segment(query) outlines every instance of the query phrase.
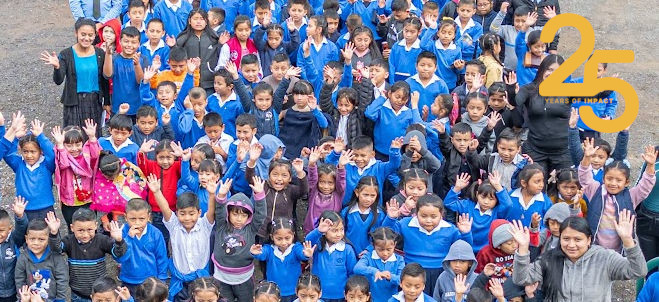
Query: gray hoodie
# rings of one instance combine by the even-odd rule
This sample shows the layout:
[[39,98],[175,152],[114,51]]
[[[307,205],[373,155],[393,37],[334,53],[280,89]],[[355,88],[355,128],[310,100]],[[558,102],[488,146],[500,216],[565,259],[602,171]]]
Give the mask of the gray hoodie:
[[[416,168],[422,169],[431,174],[438,170],[441,166],[441,162],[428,150],[426,138],[423,133],[417,130],[409,131],[404,138],[403,145],[403,149],[405,152],[401,160],[401,164],[399,170],[401,172],[407,169]],[[416,162],[412,162],[413,151],[409,150],[406,148],[410,141],[416,135],[421,146],[421,152],[420,150],[421,159]],[[430,186],[427,191],[433,191]]]
[[[479,137],[483,131],[487,126],[488,122],[488,118],[486,116],[482,116],[480,120],[476,122],[471,121],[468,112],[464,112],[461,117],[461,121],[467,124],[471,127],[472,131],[476,137]],[[485,150],[481,154],[489,153],[493,148],[495,140],[495,135],[493,130],[488,140],[486,145],[483,150]],[[480,137],[479,140],[480,143]]]
[[[615,251],[594,245],[579,259],[574,263],[568,259],[564,259],[562,284],[558,301],[611,301],[611,288],[614,280],[633,280],[643,277],[647,274],[646,263],[638,243],[634,247],[625,249],[626,258]],[[513,281],[520,286],[531,284],[535,282],[543,282],[544,275],[540,260],[530,263],[529,254],[521,255],[516,253],[514,261]]]
[[465,283],[469,284],[473,284],[478,275],[474,271],[477,266],[477,261],[474,256],[473,249],[470,244],[462,240],[456,240],[451,246],[448,253],[443,262],[443,271],[438,278],[434,289],[433,298],[439,302],[449,302],[455,300],[455,294],[454,279],[456,275],[450,267],[450,260],[470,260],[472,263],[466,279]]

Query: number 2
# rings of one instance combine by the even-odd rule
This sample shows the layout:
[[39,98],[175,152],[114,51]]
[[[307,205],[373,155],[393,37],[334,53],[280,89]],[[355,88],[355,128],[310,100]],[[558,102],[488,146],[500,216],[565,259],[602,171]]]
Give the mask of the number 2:
[[[580,32],[581,42],[578,48],[571,57],[567,58],[564,63],[540,84],[539,89],[540,95],[547,97],[565,96],[576,97],[586,95],[594,95],[605,90],[614,90],[621,94],[625,101],[625,107],[621,115],[611,120],[604,120],[596,116],[590,106],[580,106],[579,114],[586,125],[599,132],[612,133],[618,132],[630,127],[638,114],[639,108],[638,94],[630,84],[621,79],[609,77],[597,78],[598,63],[630,63],[634,61],[634,54],[632,50],[594,50],[595,35],[592,25],[582,16],[569,13],[558,15],[547,22],[541,33],[541,40],[546,43],[551,42],[558,31],[561,27],[574,27]],[[577,69],[584,61],[585,63],[583,83],[562,83],[565,79]]]

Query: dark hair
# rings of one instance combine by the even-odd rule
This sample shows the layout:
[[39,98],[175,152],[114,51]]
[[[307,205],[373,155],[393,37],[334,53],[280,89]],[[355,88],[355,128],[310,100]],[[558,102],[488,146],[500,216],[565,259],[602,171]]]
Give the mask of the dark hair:
[[[329,19],[339,19],[340,21],[340,17],[335,8],[334,10],[334,7],[329,8],[328,6],[328,8],[324,8],[323,15],[325,17],[326,21]],[[332,4],[332,5],[336,3],[338,9],[338,1],[334,0],[328,0],[323,3],[323,7],[327,4]]]
[[203,127],[205,128],[213,126],[223,126],[224,124],[221,115],[215,112],[208,112],[202,119]]
[[256,0],[254,3],[254,9],[265,9],[270,10],[270,4],[268,0]]
[[[284,30],[282,26],[276,23],[272,23],[268,25],[266,29],[266,35],[269,36],[275,33],[276,33],[283,37],[284,35]],[[279,54],[286,54],[283,52],[279,52],[281,53],[276,53]],[[274,58],[273,56],[273,60],[274,62]]]
[[[338,223],[343,224],[344,222],[342,217],[336,212],[329,210],[324,210],[316,223],[316,228],[318,223],[322,220],[329,219],[333,224],[337,224]],[[318,251],[322,251],[324,249],[327,242],[325,235],[322,235],[321,239],[320,240],[320,244],[318,247]],[[344,239],[345,241],[345,236]]]
[[178,196],[177,195],[176,204],[176,208],[177,210],[182,209],[189,208],[191,207],[196,209],[200,209],[200,205],[199,200],[197,197],[197,195],[191,192],[185,192]]
[[352,275],[347,281],[344,290],[344,295],[347,295],[349,291],[356,290],[360,292],[364,295],[369,296],[369,300],[367,301],[372,301],[370,286],[368,279],[361,275]]
[[304,80],[298,80],[294,85],[291,93],[294,95],[310,95],[314,94],[313,87],[308,81]]
[[319,293],[321,292],[321,286],[320,279],[315,275],[309,272],[304,272],[299,278],[296,287],[296,292],[297,292],[302,289],[309,289],[315,291]]
[[171,152],[173,152],[174,151],[171,146],[172,141],[168,139],[163,139],[158,143],[154,149],[154,153],[157,154],[159,154],[164,151]]
[[519,148],[520,145],[521,147],[521,140],[519,136],[510,128],[504,128],[501,132],[497,138],[497,144],[502,140],[506,140],[515,142]]
[[565,183],[575,183],[581,189],[581,183],[580,185],[578,174],[576,169],[570,168],[565,168],[557,171],[555,179],[550,178],[548,183],[547,194],[550,196],[558,196],[559,191],[558,188],[559,185]]
[[412,131],[418,131],[422,133],[425,137],[427,134],[427,132],[424,125],[419,123],[416,123],[408,125],[405,131],[406,134]]
[[272,97],[274,93],[272,86],[271,86],[265,82],[259,82],[252,90],[253,97],[259,94],[265,93]]
[[463,122],[458,122],[460,123],[456,123],[452,128],[451,126],[451,136],[453,136],[456,134],[473,134],[471,126]]
[[326,37],[328,33],[327,32],[327,23],[325,17],[322,15],[314,15],[308,20],[310,21],[314,20],[312,21],[316,22],[316,26],[321,28],[322,29],[321,34],[324,37]]
[[445,211],[444,210],[444,205],[442,199],[438,196],[433,193],[426,193],[428,194],[422,196],[418,198],[416,209],[418,213],[420,209],[425,206],[431,206],[439,209],[439,210],[443,217]]
[[414,16],[415,17],[410,17],[404,20],[403,23],[403,27],[410,25],[414,26],[420,34],[420,33],[422,26],[421,20],[418,17]]
[[448,26],[452,26],[454,29],[454,36],[457,30],[457,26],[454,20],[450,18],[447,19],[442,19],[439,24],[438,27],[438,32],[442,30],[444,27]]
[[[360,24],[360,25],[355,26],[350,34],[350,41],[354,43],[354,39],[360,34],[364,34],[368,35],[372,42],[368,45],[368,48],[372,58],[372,62],[376,60],[382,60],[383,58],[380,51],[373,34],[373,31],[368,27]],[[388,64],[386,64],[387,68],[388,71]]]
[[541,34],[541,30],[535,30],[528,33],[527,41],[527,45],[529,48],[529,50],[531,46],[539,42],[542,42],[540,38]]
[[[317,172],[319,179],[321,175],[326,175],[330,176],[334,179],[336,175],[337,169],[338,168],[334,165],[321,163],[317,163]],[[335,181],[335,185],[336,185],[336,181],[334,180]]]
[[146,10],[146,8],[142,0],[131,0],[128,6],[128,11],[133,8],[142,8]]
[[154,277],[148,277],[142,284],[137,287],[135,294],[135,300],[142,302],[160,302],[165,301],[168,297],[168,289],[167,285],[158,279]]
[[531,13],[531,8],[528,6],[520,6],[515,9],[513,14],[515,18],[516,17],[524,17],[528,16],[529,13]]
[[337,101],[337,105],[339,100],[344,99],[346,100],[356,108],[358,105],[358,94],[356,90],[354,88],[350,87],[346,87],[339,89],[336,99]]
[[271,173],[275,168],[280,167],[284,167],[288,171],[291,176],[292,174],[292,165],[290,161],[283,159],[272,159],[270,163],[268,173]]
[[425,271],[421,265],[417,263],[412,263],[405,265],[400,275],[400,279],[401,281],[403,280],[405,276],[414,277],[420,277],[424,280],[424,284],[425,282],[426,272]]
[[469,193],[470,199],[476,203],[478,203],[478,196],[482,196],[489,197],[495,199],[497,205],[499,201],[496,194],[497,190],[492,186],[489,180],[485,180],[480,183],[477,181],[473,182],[469,189]]
[[612,151],[612,147],[611,146],[606,140],[599,138],[595,138],[594,143],[594,147],[596,147],[600,150],[604,151],[607,155],[607,156],[611,156]]
[[74,25],[74,29],[77,33],[77,31],[84,26],[89,26],[93,28],[94,30],[94,34],[97,35],[95,22],[91,19],[87,18],[82,18],[82,17],[77,19]]
[[232,86],[233,84],[233,78],[231,74],[224,68],[221,68],[217,70],[214,75],[214,78],[221,78],[224,82],[226,86]]
[[373,140],[368,136],[363,135],[356,137],[352,142],[353,151],[354,150],[356,150],[368,148],[370,152],[371,151],[373,150]]
[[494,49],[495,45],[500,45],[501,38],[498,34],[490,32],[486,33],[480,37],[480,46],[483,52],[490,52],[492,56],[499,65],[503,66],[503,63],[499,60],[498,56],[494,53]]
[[124,36],[130,38],[138,38],[140,37],[140,33],[138,29],[136,27],[132,26],[130,26],[123,28],[121,31],[120,39],[124,37]]
[[245,23],[247,24],[251,32],[251,22],[248,16],[244,15],[238,15],[234,20],[234,29],[237,28],[238,25]]
[[38,141],[36,136],[35,136],[31,133],[28,134],[24,136],[19,139],[19,146],[20,148],[24,148],[27,144],[31,143],[35,144],[37,148],[41,151],[41,147]]
[[98,163],[98,168],[101,173],[108,179],[112,179],[121,172],[121,160],[115,155],[108,151],[104,150],[100,152]]
[[[385,241],[385,242],[390,240],[394,242],[395,244],[398,240],[398,236],[391,228],[387,227],[378,227],[378,228],[371,232],[369,234],[373,246],[375,246],[377,240],[378,241]],[[387,259],[382,259],[385,260]]]
[[237,127],[242,126],[249,125],[251,129],[257,128],[257,121],[255,116],[251,114],[247,113],[243,113],[243,114],[238,115],[236,119],[235,124]]
[[193,147],[192,152],[198,151],[199,152],[203,153],[203,155],[204,159],[214,159],[215,155],[214,151],[210,145],[206,143],[199,143]]
[[322,5],[324,15],[325,14],[329,12],[335,12],[337,16],[337,17],[333,19],[338,19],[338,13],[336,13],[339,9],[340,9],[340,5],[338,0],[325,0]]
[[622,171],[628,181],[630,177],[630,169],[624,162],[619,160],[616,160],[612,162],[605,166],[603,175],[606,176],[606,175],[610,170],[614,169]]
[[[191,301],[194,301],[195,294],[200,291],[213,291],[217,296],[219,302],[222,297],[220,293],[219,287],[216,283],[214,278],[210,277],[202,277],[196,279],[190,283],[189,288],[189,296],[192,298]],[[157,301],[160,302],[162,301]]]
[[351,197],[348,203],[345,208],[349,209],[345,213],[343,218],[346,230],[349,228],[348,223],[347,215],[351,208],[359,203],[359,198],[356,192],[367,186],[371,186],[375,187],[376,195],[376,200],[371,204],[370,209],[370,214],[372,215],[372,219],[368,227],[368,231],[373,227],[378,219],[379,214],[378,211],[380,194],[378,180],[373,176],[362,176],[356,185]]
[[132,131],[133,122],[132,122],[131,118],[124,114],[115,114],[110,120],[108,125],[110,129],[115,129],[125,131]]
[[118,287],[117,281],[111,277],[107,276],[102,276],[97,279],[93,282],[91,290],[92,296],[97,293],[101,293],[112,292],[116,297],[115,289],[116,291],[117,285]]
[[[558,300],[562,286],[564,262],[567,257],[562,248],[559,246],[546,252],[540,260],[541,267],[544,281],[542,283],[542,290],[547,300],[552,301]],[[565,229],[570,228],[585,235],[592,240],[592,232],[586,219],[584,218],[572,216],[567,218],[562,222],[559,230],[561,234]]]
[[536,174],[541,172],[544,176],[544,170],[542,166],[536,163],[532,163],[534,164],[529,164],[524,167],[520,172],[518,178],[518,187],[522,189],[522,184],[521,186],[522,181],[527,182]]
[[156,92],[157,91],[162,87],[170,87],[173,91],[175,94],[177,91],[177,87],[175,83],[171,81],[161,81],[157,86]]
[[424,4],[423,3],[422,12],[429,11],[439,10],[438,2],[428,1]]
[[0,209],[0,221],[9,220],[11,222],[10,216],[8,212],[6,210],[2,209]]
[[168,60],[174,62],[180,62],[188,60],[188,56],[186,51],[183,47],[175,46],[170,49]]
[[141,211],[145,210],[150,213],[151,211],[151,206],[144,199],[140,198],[131,198],[126,204],[125,209],[125,213],[127,213],[133,211]]
[[336,74],[343,74],[344,70],[344,64],[338,61],[329,61],[328,63],[327,61],[327,66],[335,70],[336,72]]
[[84,222],[96,221],[96,214],[91,210],[87,208],[80,208],[74,212],[72,216],[72,223],[79,222],[77,221]]
[[258,283],[254,291],[254,297],[255,299],[262,295],[269,296],[274,296],[279,299],[281,298],[281,294],[280,289],[276,283],[275,282],[267,281],[266,282],[265,280]]
[[216,174],[221,174],[222,167],[221,166],[216,160],[212,159],[205,159],[200,162],[198,169],[198,172],[210,172]]
[[268,234],[272,235],[277,231],[283,229],[291,231],[293,235],[293,239],[295,242],[296,238],[296,229],[295,224],[293,220],[289,218],[278,216],[279,217],[274,217],[274,219],[268,224],[267,228]]
[[382,58],[378,58],[373,60],[372,60],[369,66],[370,67],[376,66],[382,68],[387,72],[389,72],[389,66],[387,62]]
[[48,230],[48,226],[45,220],[39,219],[33,219],[29,221],[27,229],[26,236],[31,231],[41,231]]
[[473,0],[460,0],[458,4],[458,8],[459,6],[468,5],[474,6],[475,5],[475,1]]
[[555,63],[559,65],[560,66],[564,61],[563,57],[559,55],[551,54],[549,55],[543,59],[538,68],[538,70],[534,79],[532,83],[536,85],[538,87],[543,80],[543,76],[545,72],[549,69],[549,67]]
[[429,185],[429,181],[430,181],[428,172],[422,169],[418,168],[409,168],[411,169],[406,169],[400,172],[401,176],[400,186],[403,191],[407,183],[414,180],[419,180],[423,182],[426,186],[426,191]]
[[224,23],[225,17],[226,17],[226,13],[224,9],[219,7],[213,7],[209,9],[208,13],[216,15],[220,20],[220,24]]
[[437,58],[435,54],[429,51],[423,51],[417,56],[416,63],[417,65],[421,60],[422,59],[428,59],[432,60],[435,65],[437,65]]
[[259,64],[258,57],[255,55],[257,54],[247,54],[243,56],[241,60],[241,67],[246,65],[253,64]]
[[194,87],[189,91],[188,95],[191,101],[192,99],[196,100],[201,99],[205,101],[206,101],[206,97],[207,95],[204,89],[200,87]]
[[493,300],[493,296],[484,288],[478,287],[474,287],[469,290],[466,301],[469,302],[474,302],[491,301]]
[[287,54],[285,53],[278,53],[273,57],[272,62],[275,63],[289,62],[290,65],[290,60]]
[[144,105],[140,107],[139,107],[136,114],[136,119],[139,119],[143,117],[152,117],[156,119],[157,121],[158,117],[158,113],[154,107],[148,105]]
[[437,95],[437,96],[434,101],[441,105],[441,108],[446,110],[448,115],[452,109],[453,107],[453,101],[454,103],[452,96],[449,94],[444,93]]
[[163,21],[159,18],[155,18],[155,17],[151,19],[147,22],[147,24],[146,28],[148,29],[151,25],[152,24],[160,24],[164,31],[164,25]]
[[469,61],[465,64],[465,68],[468,66],[476,66],[478,69],[479,74],[484,75],[485,75],[486,71],[486,67],[483,62],[477,59],[474,59]]
[[468,105],[470,101],[474,100],[482,102],[484,106],[484,110],[488,108],[488,104],[487,95],[482,94],[480,91],[475,91],[477,92],[472,92],[467,95],[465,105]]
[[362,26],[363,24],[361,16],[353,13],[348,16],[345,23],[346,26],[352,37],[352,31],[359,26]]
[[201,8],[194,8],[189,12],[188,17],[186,22],[186,26],[177,37],[190,36],[195,35],[194,29],[192,28],[190,23],[192,18],[195,14],[199,14],[205,21],[206,25],[202,31],[208,35],[211,41],[218,38],[217,34],[209,25],[209,21],[207,12]]
[[78,126],[68,126],[61,130],[64,132],[64,143],[66,144],[81,143],[85,141],[85,138],[81,130]]
[[391,7],[392,12],[395,12],[408,11],[410,7],[409,6],[408,2],[405,0],[393,0]]
[[410,94],[410,87],[408,83],[404,81],[397,81],[399,82],[395,82],[390,88],[389,94],[390,92],[390,94],[395,92],[399,90],[402,90],[405,96],[404,97],[405,99],[409,98]]
[[493,82],[488,89],[488,98],[494,94],[497,93],[503,94],[505,96],[506,91],[506,87],[505,83],[498,81],[494,82]]

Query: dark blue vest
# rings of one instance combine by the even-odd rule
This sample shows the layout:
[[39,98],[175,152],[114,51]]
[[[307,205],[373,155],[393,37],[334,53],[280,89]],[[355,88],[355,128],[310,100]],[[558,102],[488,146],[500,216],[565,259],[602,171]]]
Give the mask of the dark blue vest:
[[[601,218],[603,214],[604,206],[604,201],[602,197],[602,191],[604,186],[600,185],[593,196],[588,205],[587,220],[593,235],[593,240],[595,239],[598,231]],[[620,211],[627,209],[633,214],[635,214],[634,206],[629,189],[626,188],[618,194],[614,195],[617,202],[615,214],[617,219]]]

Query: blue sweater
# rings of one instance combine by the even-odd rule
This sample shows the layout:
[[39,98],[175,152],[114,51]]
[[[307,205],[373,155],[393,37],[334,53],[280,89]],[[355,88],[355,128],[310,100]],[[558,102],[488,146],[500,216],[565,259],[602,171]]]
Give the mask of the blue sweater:
[[[370,285],[372,301],[386,301],[393,295],[397,293],[400,282],[400,275],[405,265],[403,257],[394,253],[390,259],[383,260],[379,257],[378,257],[375,251],[370,251],[361,257],[354,268],[355,274],[362,275],[366,277],[369,281]],[[378,272],[383,272],[388,270],[391,274],[391,280],[385,280],[374,281],[375,274]]]
[[[613,91],[607,96],[605,98],[599,99],[593,102],[587,102],[587,100],[581,99],[581,101],[571,103],[573,108],[579,108],[583,106],[587,106],[592,108],[596,116],[601,117],[609,117],[614,118],[618,104],[617,92]],[[593,130],[585,124],[581,118],[581,116],[579,116],[577,127],[584,130]],[[572,79],[572,83],[583,83],[583,77]]]
[[206,110],[210,112],[215,112],[221,115],[225,128],[224,132],[230,135],[236,140],[236,128],[235,121],[238,115],[244,113],[243,107],[240,100],[239,96],[233,93],[232,97],[235,96],[235,98],[231,100],[226,100],[224,104],[219,104],[219,95],[215,93],[208,97]]
[[[478,43],[479,39],[483,34],[483,28],[481,24],[476,22],[472,19],[470,19],[467,25],[467,29],[462,34],[462,31],[459,18],[455,20],[457,27],[455,39],[455,44],[461,49],[464,60],[467,61],[477,58],[480,52],[480,46],[477,50],[475,46]],[[474,25],[470,27],[471,23]]]
[[[424,86],[420,81],[418,74],[416,74],[406,80],[410,87],[410,92],[419,92],[420,96],[419,102],[417,110],[420,114],[423,106],[426,106],[430,109],[436,97],[440,94],[448,94],[449,92],[447,85],[442,79],[435,75],[431,79],[428,85],[424,87]],[[428,120],[432,120],[437,118],[429,111],[429,115]]]
[[279,249],[275,246],[270,244],[264,245],[262,253],[258,255],[254,255],[254,258],[266,262],[266,280],[274,282],[279,286],[281,292],[281,296],[288,296],[295,295],[295,290],[299,276],[302,274],[300,262],[309,260],[303,253],[303,246],[298,242],[289,247],[288,254],[284,255],[282,259],[275,255],[275,249]]
[[418,56],[423,50],[420,45],[420,40],[416,40],[408,50],[407,48],[405,39],[402,40],[394,44],[391,49],[389,60],[389,81],[391,85],[398,81],[404,81],[416,73],[416,61]]
[[138,50],[147,60],[149,67],[152,63],[154,58],[157,54],[161,60],[161,66],[159,71],[162,71],[170,69],[170,66],[168,64],[169,55],[170,51],[170,47],[168,46],[161,39],[161,44],[159,48],[152,52],[146,47],[149,43],[148,41],[142,44]]
[[[317,49],[314,43],[311,43],[310,52],[310,57],[312,57],[315,70],[322,72],[323,68],[328,62],[333,61],[339,61],[339,51],[336,45],[330,40],[325,38],[321,44],[320,49]],[[302,62],[304,59],[303,45],[298,46],[296,62]],[[301,78],[307,79],[307,75],[305,69],[302,69]],[[302,32],[300,32],[300,41],[306,40],[302,38]]]
[[119,279],[124,282],[133,285],[141,284],[147,278],[153,276],[161,280],[166,281],[168,277],[167,271],[168,267],[167,248],[161,232],[151,224],[147,222],[146,233],[140,239],[131,237],[128,234],[130,227],[127,223],[124,225],[122,233],[128,247],[126,253],[121,257],[115,260],[121,264],[121,270],[119,274]]
[[20,154],[17,151],[17,140],[10,142],[6,138],[2,138],[2,148],[9,152],[5,154],[4,159],[7,164],[15,173],[15,182],[16,196],[22,196],[28,203],[25,209],[30,211],[43,209],[54,205],[55,201],[52,191],[53,184],[52,177],[55,170],[55,159],[54,146],[43,133],[36,137],[41,150],[43,162],[38,163],[37,167],[32,170],[30,170]]
[[241,165],[241,163],[237,162],[237,144],[241,141],[236,140],[230,145],[227,159],[226,164],[233,173],[231,175],[227,170],[226,176],[233,177],[232,192],[241,192],[251,197],[251,189],[249,185],[245,176],[245,171],[239,168]]
[[517,36],[515,42],[515,53],[517,57],[517,77],[518,83],[520,87],[527,84],[532,82],[536,75],[538,68],[536,67],[525,67],[524,62],[525,56],[528,51],[528,48],[526,38],[527,33],[520,31]]
[[204,129],[202,125],[198,123],[194,116],[194,111],[191,109],[185,109],[179,117],[179,128],[181,135],[181,144],[183,148],[188,148],[193,147],[200,138],[206,135]]
[[[179,119],[181,114],[185,109],[183,103],[194,83],[194,75],[187,74],[179,91],[177,91],[177,97],[169,111],[170,117],[170,123],[175,134],[176,141],[181,141],[183,136],[179,127]],[[162,125],[162,116],[166,110],[160,103],[150,89],[150,83],[140,83],[140,92],[142,101],[142,105],[148,105],[154,107],[158,113],[158,122]]]
[[[425,293],[421,292],[422,297],[420,301],[427,302],[438,302],[430,296]],[[403,302],[406,300],[403,298],[399,298],[397,295],[396,297],[392,296],[387,302]]]
[[154,5],[154,12],[153,17],[161,19],[163,22],[166,35],[173,35],[174,37],[178,36],[181,31],[186,27],[189,13],[192,9],[192,5],[187,1],[178,1],[181,3],[181,7],[174,12],[173,10],[167,7],[165,1],[160,1]]
[[[125,58],[119,54],[115,54],[113,57],[113,70],[112,79],[113,83],[112,108],[112,113],[118,113],[120,104],[125,103],[130,104],[130,108],[126,114],[129,115],[135,115],[141,104],[139,84],[136,80],[135,73],[135,67],[132,58]],[[142,67],[148,66],[147,58],[141,55],[140,62]]]
[[129,161],[137,165],[137,153],[140,147],[135,143],[131,141],[125,146],[119,149],[115,149],[112,143],[112,137],[103,137],[98,139],[98,142],[101,148],[104,150],[110,151],[118,157],[120,158],[124,158]]
[[471,245],[472,237],[471,232],[462,235],[455,226],[441,219],[439,226],[429,233],[419,225],[417,217],[407,217],[400,220],[395,220],[387,216],[384,221],[383,225],[391,227],[396,232],[402,236],[404,247],[404,257],[406,263],[418,263],[425,268],[443,268],[442,263],[449,250],[451,245],[456,241],[460,239],[464,240]]
[[343,299],[344,295],[344,288],[349,276],[353,274],[353,269],[357,261],[356,255],[353,249],[349,244],[345,244],[343,250],[337,249],[331,253],[328,252],[325,246],[320,246],[322,234],[316,229],[307,235],[305,240],[311,241],[312,245],[317,245],[313,258],[312,273],[318,276],[321,282],[322,296],[323,299]]
[[378,216],[376,221],[370,226],[374,219],[373,211],[370,211],[366,219],[362,219],[357,204],[353,207],[345,207],[341,212],[345,226],[345,236],[352,245],[354,249],[358,254],[367,249],[370,244],[370,238],[369,234],[377,228],[381,226],[386,214],[378,209]]
[[[346,20],[349,15],[354,13],[355,14],[360,15],[363,25],[369,28],[373,34],[375,40],[379,40],[382,38],[377,34],[376,25],[373,21],[376,14],[381,14],[390,15],[391,9],[387,13],[387,8],[379,9],[377,1],[370,1],[367,6],[363,1],[355,1],[353,4],[348,1],[340,1],[342,7],[341,12],[341,20]],[[346,40],[343,45],[345,45]]]
[[433,52],[437,58],[437,75],[444,80],[450,92],[455,88],[460,71],[453,66],[454,61],[462,59],[462,50],[455,43],[451,43],[445,50],[440,40],[435,40],[437,29],[428,28],[424,33],[421,39],[421,45],[422,49]]
[[496,193],[497,205],[486,213],[482,213],[476,202],[469,199],[458,200],[459,193],[455,193],[453,186],[444,200],[445,207],[460,214],[467,213],[473,220],[471,231],[473,239],[472,247],[475,255],[489,243],[489,233],[491,223],[496,219],[501,219],[505,218],[508,210],[511,206],[512,202],[507,192],[503,189]]
[[[510,192],[510,196],[512,203],[512,205],[506,216],[506,220],[510,221],[517,220],[521,220],[524,226],[530,226],[531,218],[534,213],[538,213],[543,218],[547,210],[551,207],[552,203],[549,197],[544,193],[539,193],[532,198],[532,202],[526,210],[522,205],[521,196],[522,196],[521,187]],[[542,221],[540,225],[541,229],[543,226]]]
[[396,138],[404,136],[406,130],[409,125],[422,122],[418,109],[411,109],[404,105],[397,114],[394,112],[388,99],[381,96],[372,102],[365,110],[364,115],[375,122],[374,131],[375,145],[375,150],[386,155],[392,140]]

